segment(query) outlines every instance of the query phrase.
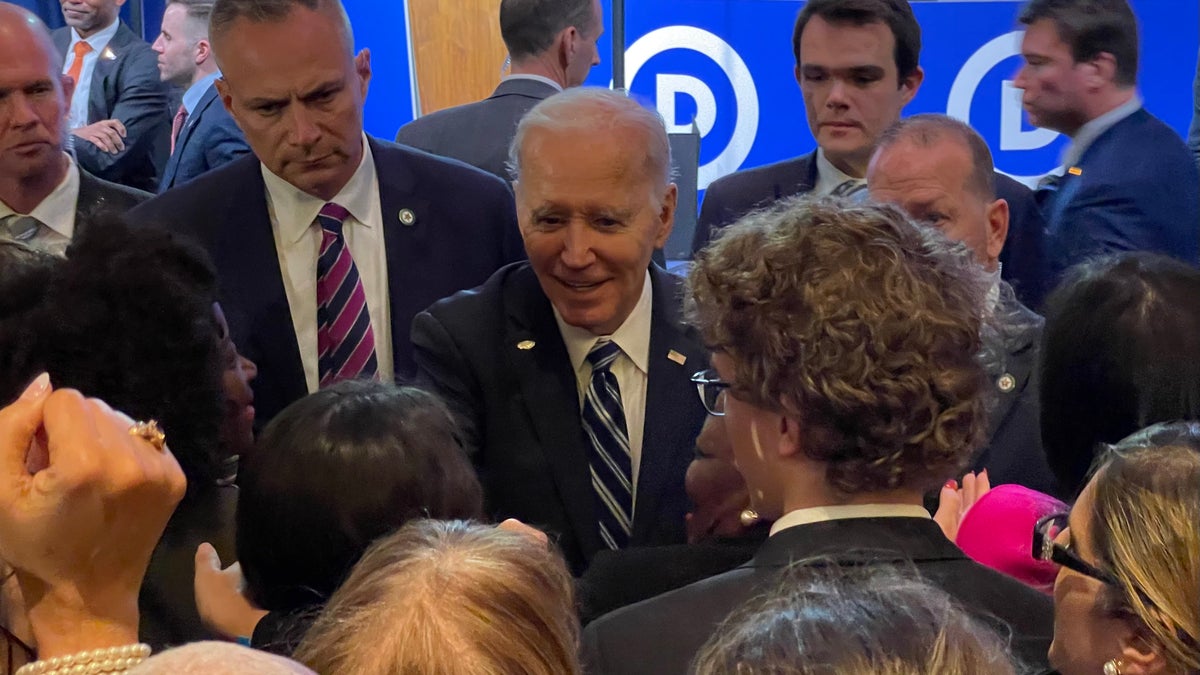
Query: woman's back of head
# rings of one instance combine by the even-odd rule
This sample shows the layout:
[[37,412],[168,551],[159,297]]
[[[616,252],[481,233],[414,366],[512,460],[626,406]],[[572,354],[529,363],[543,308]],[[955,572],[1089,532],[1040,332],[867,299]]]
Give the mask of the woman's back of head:
[[370,548],[342,587],[337,591],[296,652],[296,658],[323,675],[379,675],[395,673],[419,673],[431,675],[497,675],[515,673],[530,675],[571,675],[580,671],[576,655],[579,631],[572,594],[572,580],[560,555],[540,541],[521,533],[467,522],[414,521]]
[[850,568],[818,560],[798,562],[784,574],[778,587],[750,601],[726,620],[696,657],[693,671],[699,675],[922,675],[1011,675],[1016,671],[1005,641],[999,634],[970,615],[942,590],[921,579],[916,571],[878,565]]
[[266,427],[254,452],[240,462],[237,520],[237,551],[252,599],[265,610],[291,611],[327,600],[372,541],[417,518],[471,519],[482,513],[481,489],[457,439],[457,430],[448,410],[435,396],[419,389],[364,381],[346,381],[317,392],[290,405]]
[[1112,443],[1149,424],[1180,419],[1200,419],[1200,271],[1172,259],[1148,253],[1130,253],[1082,264],[1072,269],[1048,300],[1041,353],[1041,418],[1043,442],[1049,462],[1065,492],[1073,494],[1080,490],[1101,443]]

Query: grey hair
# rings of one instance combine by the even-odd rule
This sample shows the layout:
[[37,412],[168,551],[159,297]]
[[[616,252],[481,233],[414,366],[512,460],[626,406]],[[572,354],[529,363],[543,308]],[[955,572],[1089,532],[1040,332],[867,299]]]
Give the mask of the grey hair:
[[[296,8],[303,8],[311,11],[331,13],[340,23],[346,48],[352,54],[354,45],[353,30],[348,16],[340,0],[215,0],[209,21],[209,38],[212,43],[216,44],[236,21],[244,19],[252,23],[276,23],[284,21]],[[221,50],[213,48],[220,66]]]
[[990,201],[996,199],[996,185],[993,158],[986,142],[978,132],[964,122],[942,114],[924,113],[898,120],[881,135],[875,151],[876,156],[900,141],[908,141],[921,148],[928,148],[940,141],[947,140],[961,144],[971,156],[972,170],[969,180],[971,188],[980,196]]
[[656,181],[656,187],[665,187],[671,180],[672,170],[671,151],[664,121],[657,111],[642,105],[624,93],[597,87],[576,87],[554,95],[540,102],[521,119],[509,149],[508,169],[514,180],[520,180],[521,168],[521,152],[527,135],[531,130],[540,129],[558,132],[630,129],[640,132],[645,142],[630,151],[635,152],[644,147],[646,173]]
[[922,579],[911,564],[908,569],[879,564],[850,567],[816,558],[797,562],[786,570],[775,588],[755,598],[727,618],[698,653],[691,671],[699,675],[750,675],[788,672],[798,675],[922,675],[929,672],[950,675],[1012,675],[1017,670],[999,624],[994,629],[971,615],[944,591]]
[[313,672],[299,663],[286,658],[243,646],[218,641],[203,641],[172,648],[155,655],[130,671],[130,675],[231,675],[249,673],[260,675],[299,675]]
[[544,52],[554,44],[555,37],[563,30],[573,26],[582,34],[591,36],[596,29],[592,8],[594,0],[501,0],[499,15],[501,36],[513,61],[518,61]]

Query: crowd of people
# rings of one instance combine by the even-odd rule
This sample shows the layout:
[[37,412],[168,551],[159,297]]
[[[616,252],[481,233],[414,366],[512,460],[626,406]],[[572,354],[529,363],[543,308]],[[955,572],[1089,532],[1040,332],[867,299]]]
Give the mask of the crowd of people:
[[996,171],[988,145],[971,126],[940,114],[901,115],[922,84],[921,30],[906,0],[808,0],[794,23],[795,73],[817,149],[804,156],[722,177],[705,194],[691,262],[675,274],[653,262],[673,229],[678,198],[666,129],[658,114],[621,92],[584,86],[605,21],[598,0],[501,0],[499,23],[513,66],[491,97],[405,124],[394,143],[365,134],[361,117],[372,69],[339,0],[170,0],[152,47],[116,18],[121,0],[62,0],[66,28],[52,33],[28,11],[0,2],[0,619],[3,673],[597,673],[873,673],[1187,675],[1200,671],[1200,130],[1186,142],[1140,104],[1137,25],[1127,0],[1030,0],[1019,9],[1024,64],[1015,79],[1031,123],[1071,137],[1062,167],[1032,190]]

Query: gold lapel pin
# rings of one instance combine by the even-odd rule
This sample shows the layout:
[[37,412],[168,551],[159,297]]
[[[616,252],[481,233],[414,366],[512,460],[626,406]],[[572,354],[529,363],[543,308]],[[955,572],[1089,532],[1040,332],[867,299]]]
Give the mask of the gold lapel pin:
[[1006,393],[1013,391],[1016,384],[1015,378],[1010,374],[1006,373],[998,378],[997,383],[998,388],[1003,392]]
[[1081,168],[1077,166],[1073,166],[1068,169],[1068,173],[1075,176],[1079,176],[1083,173]]
[[526,351],[535,348],[536,342],[532,340],[523,340],[516,345],[519,350]]
[[686,356],[673,349],[668,352],[667,358],[672,361],[679,365],[685,365],[687,358]]
[[402,225],[407,226],[415,225],[416,219],[415,213],[410,209],[404,208],[399,211],[398,218]]

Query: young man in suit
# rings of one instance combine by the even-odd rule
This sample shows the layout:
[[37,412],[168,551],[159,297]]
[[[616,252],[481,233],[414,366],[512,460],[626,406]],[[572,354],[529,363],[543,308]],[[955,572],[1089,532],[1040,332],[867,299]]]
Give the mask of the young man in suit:
[[905,118],[883,133],[867,170],[868,191],[873,201],[897,204],[915,219],[940,229],[948,238],[967,244],[976,260],[991,277],[991,287],[981,312],[989,322],[983,336],[987,377],[995,399],[989,414],[987,441],[971,462],[971,471],[987,470],[993,484],[1016,483],[1049,494],[1058,494],[1057,484],[1041,449],[1037,378],[1033,374],[1044,320],[1019,302],[1000,276],[1000,257],[1010,225],[1008,203],[996,196],[992,158],[985,141],[967,124],[944,115],[924,114]]
[[154,51],[127,26],[119,21],[118,10],[125,0],[60,0],[66,26],[53,32],[54,43],[64,58],[62,71],[75,81],[74,95],[69,98],[69,128],[73,137],[75,155],[81,167],[103,179],[151,192],[156,189],[160,173],[169,153],[170,114],[168,86],[160,80]]
[[513,144],[518,218],[529,262],[503,268],[482,286],[439,302],[414,319],[412,337],[421,380],[442,395],[459,416],[466,448],[481,475],[489,516],[519,519],[552,533],[576,574],[602,549],[683,542],[687,500],[682,483],[704,415],[690,377],[708,356],[696,333],[682,324],[679,279],[650,264],[652,252],[666,241],[673,224],[678,190],[669,180],[670,150],[662,118],[618,92],[576,87],[539,103],[520,123]]
[[205,172],[225,164],[250,151],[243,134],[220,100],[215,84],[220,75],[208,36],[208,24],[213,5],[212,0],[170,0],[165,9],[161,24],[161,33],[152,46],[158,57],[158,67],[162,79],[184,90],[182,102],[174,115],[171,133],[171,152],[158,186],[159,192],[184,183]]
[[[728,225],[750,211],[796,194],[864,196],[866,167],[880,134],[899,119],[903,109],[916,96],[925,75],[919,63],[922,33],[907,0],[811,0],[801,9],[795,24],[792,41],[796,80],[803,96],[808,124],[818,148],[811,153],[769,165],[740,171],[715,181],[706,191],[693,243],[693,253],[704,247],[717,229]],[[1008,202],[1013,221],[1007,247],[1001,254],[1004,275],[1024,302],[1037,308],[1044,293],[1041,217],[1029,189],[1007,176],[996,175],[997,193]]]
[[0,184],[0,238],[20,240],[37,249],[62,254],[76,233],[87,227],[100,209],[123,212],[151,195],[99,179],[82,170],[64,150],[66,109],[74,82],[59,72],[60,58],[43,23],[26,10],[8,3],[0,3]]
[[[210,20],[210,38],[223,77],[216,82],[220,96],[255,151],[151,200],[129,215],[134,222],[172,228],[200,241],[217,265],[223,307],[236,345],[259,367],[254,386],[257,418],[262,425],[291,402],[320,387],[346,378],[373,377],[390,382],[415,372],[408,332],[414,314],[438,299],[483,282],[494,270],[522,256],[511,193],[503,182],[475,168],[368,137],[362,129],[363,106],[371,73],[369,51],[354,53],[352,29],[339,0],[217,0]],[[296,59],[297,44],[304,45],[304,59]]]
[[1063,160],[1064,174],[1048,179],[1038,195],[1047,223],[1049,264],[1055,279],[1069,266],[1093,255],[1143,249],[1169,255],[1194,265],[1200,263],[1200,174],[1182,139],[1168,126],[1145,110],[1136,91],[1138,64],[1138,31],[1136,19],[1126,0],[1033,0],[1023,8],[1019,20],[1027,27],[1020,47],[1025,61],[1013,84],[1022,91],[1022,103],[1033,125],[1058,131],[1072,138]]
[[512,179],[506,167],[509,146],[521,117],[540,101],[564,89],[581,85],[592,67],[600,62],[596,43],[603,31],[603,17],[599,0],[503,0],[500,4],[500,30],[511,61],[511,70],[488,99],[424,115],[400,128],[396,137],[397,142],[463,161],[507,180]]
[[609,674],[685,674],[699,649],[733,609],[779,583],[779,572],[795,561],[826,565],[907,564],[987,621],[996,621],[1012,631],[1014,650],[1031,665],[1045,663],[1053,626],[1050,598],[967,558],[944,534],[922,505],[924,493],[948,480],[969,460],[986,427],[983,370],[977,359],[984,288],[982,269],[937,232],[917,225],[891,206],[849,207],[845,201],[795,199],[742,219],[696,259],[688,280],[692,314],[712,355],[713,370],[700,377],[706,409],[725,418],[735,464],[747,483],[751,509],[772,524],[769,537],[748,563],[731,571],[611,613],[586,627],[581,650],[588,672]]

